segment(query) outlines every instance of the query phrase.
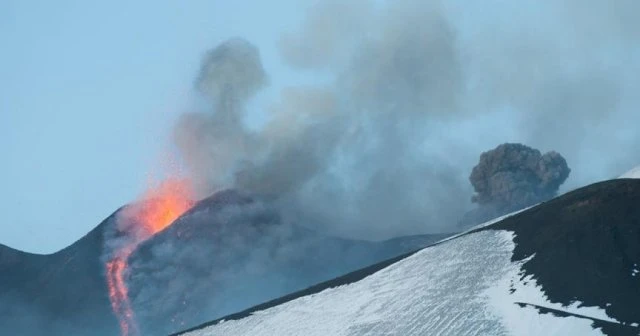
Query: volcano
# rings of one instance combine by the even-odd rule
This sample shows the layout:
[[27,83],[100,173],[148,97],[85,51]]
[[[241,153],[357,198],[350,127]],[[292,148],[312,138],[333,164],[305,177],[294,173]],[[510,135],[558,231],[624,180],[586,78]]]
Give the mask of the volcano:
[[[318,232],[286,219],[269,203],[235,190],[222,191],[196,203],[170,225],[139,244],[130,252],[122,275],[137,332],[142,335],[176,334],[195,336],[228,335],[537,335],[640,335],[640,205],[640,181],[635,170],[618,179],[583,187],[531,208],[481,225],[457,236],[435,235],[404,237],[378,242],[343,239]],[[128,207],[122,207],[73,245],[51,255],[28,254],[0,245],[0,331],[18,335],[120,335],[119,317],[110,304],[105,262],[113,245],[113,231]]]
[[[306,289],[221,318],[177,334],[185,336],[244,335],[341,335],[348,336],[375,335],[581,335],[640,336],[640,179],[617,179],[587,186],[518,213],[507,216],[414,252],[356,271]],[[640,178],[640,168],[623,176]]]
[[[127,266],[122,272],[128,303],[131,307],[137,333],[144,335],[168,334],[206,321],[213,316],[223,316],[307,287],[311,285],[429,244],[447,235],[429,235],[405,237],[379,242],[360,241],[333,237],[284,220],[269,204],[237,191],[227,189],[197,203],[166,228],[137,245],[127,257]],[[50,255],[29,254],[0,244],[0,330],[18,335],[120,335],[119,317],[110,303],[107,263],[114,244],[114,230],[128,208],[121,207],[85,236],[65,249]]]

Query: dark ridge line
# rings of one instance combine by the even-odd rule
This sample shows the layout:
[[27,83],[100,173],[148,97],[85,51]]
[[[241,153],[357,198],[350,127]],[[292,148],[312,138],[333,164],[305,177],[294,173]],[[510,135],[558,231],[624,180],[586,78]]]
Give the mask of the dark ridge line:
[[108,216],[101,221],[101,222],[79,238],[74,241],[70,244],[60,249],[50,253],[38,253],[25,251],[17,248],[12,247],[8,245],[0,243],[0,254],[3,250],[15,253],[27,258],[43,258],[55,256],[60,255],[71,249],[75,245],[91,235],[96,231],[102,230],[105,223],[112,220],[126,205],[120,207]]
[[574,317],[592,321],[592,327],[597,328],[608,329],[607,335],[622,336],[636,336],[640,335],[640,327],[636,327],[616,322],[613,322],[570,312],[553,308],[546,307],[534,304],[521,302],[513,302],[522,308],[525,307],[531,307],[536,309],[542,314],[551,314],[560,317]]
[[571,197],[582,192],[586,189],[590,189],[601,185],[619,181],[630,180],[639,181],[636,179],[627,178],[621,179],[617,179],[607,180],[598,182],[579,188],[570,191],[557,197],[516,213],[492,224],[467,231],[447,238],[411,252],[398,256],[346,274],[342,276],[323,282],[317,284],[307,288],[249,308],[242,311],[225,316],[190,328],[185,330],[170,334],[169,336],[177,336],[181,335],[215,325],[223,321],[238,320],[249,316],[256,312],[265,310],[305,296],[316,294],[324,290],[350,284],[361,280],[368,276],[373,274],[426,248],[430,248],[467,235],[487,230],[508,231],[515,231],[511,228],[494,228],[500,226],[506,219],[515,220],[520,217],[536,211],[542,206],[550,202],[554,202]]
[[[614,179],[597,182],[580,188],[571,190],[563,194],[549,200],[540,203],[527,209],[522,210],[511,216],[507,216],[501,220],[486,226],[476,228],[453,238],[457,238],[469,234],[489,230],[497,230],[493,227],[499,226],[506,220],[512,220],[525,214],[536,211],[543,205],[550,203],[558,202],[566,198],[569,198],[584,191],[584,189],[591,189],[606,184],[614,183],[620,181],[631,180],[635,182],[640,181],[640,179],[630,178],[618,178]],[[499,228],[498,231],[515,231],[513,228]]]
[[570,312],[563,310],[538,305],[524,302],[519,302],[517,301],[513,303],[521,307],[532,307],[545,312],[556,314],[560,317],[576,317],[604,323],[606,323],[619,326],[623,326],[623,324],[617,322],[613,322],[597,318],[575,313]]

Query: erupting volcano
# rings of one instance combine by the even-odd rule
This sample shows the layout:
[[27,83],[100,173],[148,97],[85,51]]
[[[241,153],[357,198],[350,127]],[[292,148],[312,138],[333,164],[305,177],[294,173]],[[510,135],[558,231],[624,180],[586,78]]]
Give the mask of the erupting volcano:
[[167,227],[194,204],[192,191],[188,180],[171,178],[148,190],[144,195],[142,200],[126,209],[118,220],[120,224],[118,229],[120,234],[125,236],[124,243],[115,250],[111,258],[106,264],[107,282],[112,309],[118,319],[123,336],[134,335],[138,334],[133,310],[129,301],[127,285],[124,276],[128,266],[127,259],[139,244]]

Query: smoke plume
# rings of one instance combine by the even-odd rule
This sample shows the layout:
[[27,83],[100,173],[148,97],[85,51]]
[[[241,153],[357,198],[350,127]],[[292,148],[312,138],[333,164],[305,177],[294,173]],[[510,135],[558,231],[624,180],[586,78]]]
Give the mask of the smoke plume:
[[535,204],[549,199],[555,196],[560,186],[569,176],[570,170],[565,159],[559,153],[552,151],[543,155],[537,150],[521,144],[507,143],[481,154],[479,162],[473,169],[469,178],[476,192],[471,201],[479,204],[480,208],[466,214],[462,221],[463,226],[479,223]]
[[251,98],[269,82],[256,47],[241,39],[226,41],[205,55],[195,86],[200,103],[196,112],[183,116],[176,130],[176,138],[203,194],[224,188],[234,188],[274,198],[286,217],[315,228],[347,236],[378,239],[405,234],[452,231],[461,214],[472,207],[469,197],[472,193],[466,177],[482,149],[506,142],[524,142],[543,149],[557,148],[575,166],[569,188],[617,175],[640,159],[632,150],[640,141],[632,126],[640,121],[637,113],[639,80],[628,73],[640,69],[637,46],[640,26],[629,14],[638,10],[636,2],[591,0],[589,7],[580,2],[527,1],[514,5],[496,1],[470,5],[465,2],[449,2],[408,0],[377,2],[363,0],[346,2],[327,0],[312,5],[300,29],[288,32],[278,42],[283,60],[296,71],[329,79],[308,85],[283,88],[275,103],[266,107],[267,123],[258,129],[248,129],[245,124]]
[[200,71],[194,82],[194,87],[202,101],[199,112],[183,114],[175,127],[174,136],[175,142],[183,154],[190,169],[200,196],[206,196],[215,190],[229,186],[231,173],[237,164],[258,145],[244,129],[243,118],[247,101],[261,88],[267,83],[267,76],[263,68],[257,48],[245,40],[237,38],[226,41],[208,52],[204,57]]

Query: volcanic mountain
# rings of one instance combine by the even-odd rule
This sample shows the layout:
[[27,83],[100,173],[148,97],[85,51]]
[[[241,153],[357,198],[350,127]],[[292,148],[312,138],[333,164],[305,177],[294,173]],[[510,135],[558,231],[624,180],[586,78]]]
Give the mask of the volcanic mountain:
[[[578,189],[536,206],[491,222],[417,251],[400,256],[216,320],[178,334],[187,336],[240,335],[493,335],[640,335],[640,180],[627,178],[602,182]],[[623,177],[640,177],[638,168]]]
[[[336,238],[284,220],[269,204],[239,192],[230,190],[220,192],[197,203],[165,229],[137,246],[128,257],[128,264],[123,273],[126,295],[133,312],[137,330],[143,335],[167,334],[205,321],[210,318],[231,313],[377,262],[427,245],[444,237],[440,235],[413,236],[380,242],[371,242]],[[28,254],[0,244],[0,331],[17,335],[121,335],[117,316],[112,309],[107,282],[105,262],[117,242],[113,241],[115,227],[126,207],[115,212],[85,236],[67,248],[50,255]]]
[[117,211],[81,239],[64,249],[49,255],[39,255],[22,252],[0,244],[0,330],[18,335],[28,335],[59,334],[76,335],[88,330],[105,330],[105,335],[117,333],[117,321],[111,311],[108,294],[105,288],[104,264],[100,262],[104,243],[104,229],[115,221]]

